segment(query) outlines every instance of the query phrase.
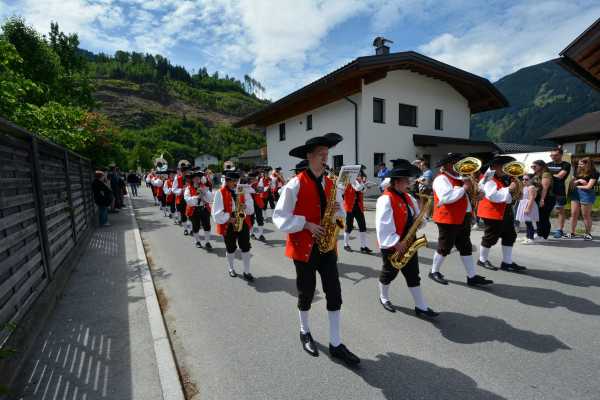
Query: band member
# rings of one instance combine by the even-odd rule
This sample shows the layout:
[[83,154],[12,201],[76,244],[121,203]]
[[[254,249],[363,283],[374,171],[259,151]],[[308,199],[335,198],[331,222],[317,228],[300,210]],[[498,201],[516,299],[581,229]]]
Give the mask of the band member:
[[281,188],[285,185],[285,180],[281,174],[282,167],[277,167],[273,172],[271,175],[270,180],[270,187],[274,197],[274,201],[277,202],[279,198],[279,192]]
[[151,170],[149,174],[146,177],[146,181],[147,185],[151,190],[153,197],[155,207],[158,203],[157,197],[156,190],[153,184],[153,182],[156,178],[156,176],[154,172],[154,170]]
[[158,202],[160,206],[160,210],[164,210],[166,206],[166,200],[164,194],[163,188],[164,182],[164,172],[157,171],[156,175],[152,181],[152,184],[154,188]]
[[442,171],[433,181],[434,206],[433,215],[433,220],[437,225],[439,234],[437,248],[433,258],[432,268],[428,278],[446,286],[448,282],[440,271],[442,264],[455,246],[458,251],[467,274],[467,284],[471,286],[492,284],[492,281],[476,274],[474,260],[472,255],[471,230],[472,207],[469,197],[469,192],[471,188],[471,180],[465,179],[452,173],[454,164],[463,158],[463,154],[449,153],[446,157],[439,161],[436,166]]
[[172,218],[175,211],[175,194],[173,193],[173,189],[174,179],[177,171],[167,170],[168,176],[163,186],[163,191],[165,194],[165,200],[166,206],[163,211],[165,216]]
[[[316,284],[316,273],[319,272],[325,294],[329,319],[329,351],[331,356],[339,359],[350,365],[358,364],[361,360],[346,348],[340,338],[340,311],[342,303],[341,289],[337,266],[337,250],[321,253],[316,241],[325,232],[324,228],[320,225],[328,204],[328,199],[334,189],[333,181],[326,176],[324,166],[327,161],[329,149],[341,141],[341,136],[333,134],[331,135],[311,138],[303,145],[293,149],[288,153],[292,156],[308,160],[308,168],[293,178],[284,186],[273,214],[273,222],[278,229],[288,234],[285,254],[294,261],[296,273],[296,284],[298,291],[298,304],[300,323],[300,339],[303,349],[312,356],[318,356],[318,350],[310,332],[309,321],[309,312],[314,295]],[[336,192],[335,211],[337,218],[343,218],[345,213],[341,205],[342,201],[341,190]]]
[[209,251],[213,248],[210,242],[211,237],[210,208],[210,204],[212,200],[212,195],[209,189],[206,185],[206,178],[203,172],[199,171],[193,171],[189,176],[190,182],[186,187],[184,193],[186,208],[185,214],[190,220],[192,227],[191,231],[197,248],[202,248],[201,238],[199,232],[201,225],[204,232],[204,248]]
[[254,205],[254,213],[252,216],[252,229],[251,238],[262,241],[266,240],[263,234],[264,225],[263,210],[265,205],[263,195],[265,188],[258,172],[254,172],[249,174],[251,186],[254,191],[252,194]]
[[178,164],[177,173],[173,183],[173,192],[175,195],[175,207],[176,209],[175,214],[174,223],[180,225],[185,221],[187,221],[187,217],[185,215],[186,206],[185,205],[184,194],[185,188],[187,184],[185,181],[185,175],[188,170],[189,172],[190,165],[189,161],[185,160],[180,160]]
[[496,156],[491,160],[490,169],[486,174],[489,178],[484,177],[480,182],[480,187],[484,194],[478,205],[478,216],[483,219],[484,227],[484,234],[482,238],[478,265],[491,270],[499,269],[491,264],[488,259],[490,250],[501,238],[502,250],[502,262],[500,268],[507,271],[522,271],[526,269],[512,261],[512,249],[517,237],[515,229],[515,221],[512,203],[512,194],[518,186],[513,181],[508,186],[504,179],[507,175],[501,170],[503,165],[516,159],[509,156]]
[[[237,276],[234,267],[235,253],[238,245],[242,253],[243,267],[243,278],[251,283],[254,279],[250,272],[250,238],[251,216],[254,212],[252,196],[239,190],[242,186],[237,187],[240,176],[239,172],[230,171],[225,173],[225,184],[215,193],[212,211],[212,215],[217,225],[217,233],[223,236],[225,242],[229,273],[232,278]],[[238,210],[235,206],[239,203],[243,209],[245,216],[242,225],[241,231],[237,232],[234,225],[237,219]]]
[[364,204],[363,197],[367,187],[367,180],[364,171],[365,166],[362,166],[359,174],[354,182],[347,185],[343,195],[344,203],[344,207],[346,214],[346,221],[344,235],[344,249],[347,251],[352,251],[349,242],[350,235],[353,229],[353,223],[356,218],[359,229],[359,234],[361,246],[359,252],[369,254],[373,251],[367,247],[367,233],[364,212]]
[[[399,270],[393,266],[390,257],[396,252],[405,253],[409,247],[407,243],[407,234],[420,211],[416,200],[408,193],[410,188],[410,178],[419,175],[419,169],[406,160],[402,160],[398,165],[389,172],[390,184],[378,199],[376,205],[376,215],[375,219],[377,236],[381,250],[383,265],[379,279],[379,292],[380,302],[386,310],[392,312],[396,311],[389,298],[389,290],[391,282],[395,279],[398,274]],[[439,315],[428,306],[421,292],[418,260],[418,256],[416,253],[401,270],[415,303],[415,312],[417,316],[435,317]]]

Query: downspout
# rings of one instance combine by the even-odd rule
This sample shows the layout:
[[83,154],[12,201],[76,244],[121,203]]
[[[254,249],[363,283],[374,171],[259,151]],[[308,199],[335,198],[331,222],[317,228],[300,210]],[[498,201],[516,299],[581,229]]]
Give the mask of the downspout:
[[354,123],[355,127],[354,131],[355,153],[355,159],[354,161],[355,165],[358,165],[358,106],[356,102],[352,100],[347,96],[343,97],[354,106]]

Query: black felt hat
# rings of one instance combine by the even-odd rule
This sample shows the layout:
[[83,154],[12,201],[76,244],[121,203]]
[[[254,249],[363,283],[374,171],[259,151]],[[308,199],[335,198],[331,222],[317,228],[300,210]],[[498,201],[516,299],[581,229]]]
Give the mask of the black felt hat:
[[325,146],[330,148],[338,144],[343,139],[341,135],[334,133],[328,133],[328,134],[321,136],[314,137],[307,140],[304,145],[299,146],[289,151],[289,155],[295,157],[303,159],[307,159],[307,153],[311,151],[318,146]]
[[391,171],[385,176],[391,178],[410,177],[415,177],[420,175],[421,171],[415,166],[410,163],[410,161],[403,159],[396,159],[394,165]]
[[503,165],[507,163],[512,161],[516,161],[517,160],[513,157],[506,155],[496,154],[491,160],[489,163],[490,166],[499,165]]
[[308,160],[305,159],[296,164],[294,168],[290,169],[290,171],[294,171],[298,172],[304,170],[308,168]]
[[224,173],[226,180],[236,180],[240,179],[240,173],[237,171],[228,171]]
[[464,158],[464,155],[460,153],[448,153],[447,156],[441,159],[437,162],[435,166],[438,168],[446,164],[450,163],[454,163]]

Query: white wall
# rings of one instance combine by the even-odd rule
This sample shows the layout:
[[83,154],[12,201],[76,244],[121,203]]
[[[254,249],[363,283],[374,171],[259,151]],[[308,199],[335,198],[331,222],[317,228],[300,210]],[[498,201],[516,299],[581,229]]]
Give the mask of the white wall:
[[209,155],[202,155],[195,158],[194,163],[195,166],[203,168],[208,167],[208,165],[214,164],[218,164],[218,160],[215,156]]

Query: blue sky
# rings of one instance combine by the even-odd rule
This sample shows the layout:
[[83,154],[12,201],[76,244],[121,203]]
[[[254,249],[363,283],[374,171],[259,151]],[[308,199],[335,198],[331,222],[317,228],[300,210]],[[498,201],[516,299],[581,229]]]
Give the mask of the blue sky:
[[167,56],[172,62],[196,70],[202,66],[241,78],[246,73],[261,81],[267,90],[265,97],[276,99],[314,80],[359,56],[373,54],[372,41],[375,36],[381,35],[394,41],[392,51],[414,50],[485,77],[494,81],[521,68],[551,59],[600,15],[600,0],[555,1],[551,0],[521,1],[413,0],[0,0],[0,19],[12,15],[21,15],[40,32],[48,32],[50,21],[57,21],[64,31],[78,33],[83,47],[91,51],[113,53],[116,49],[157,53]]

